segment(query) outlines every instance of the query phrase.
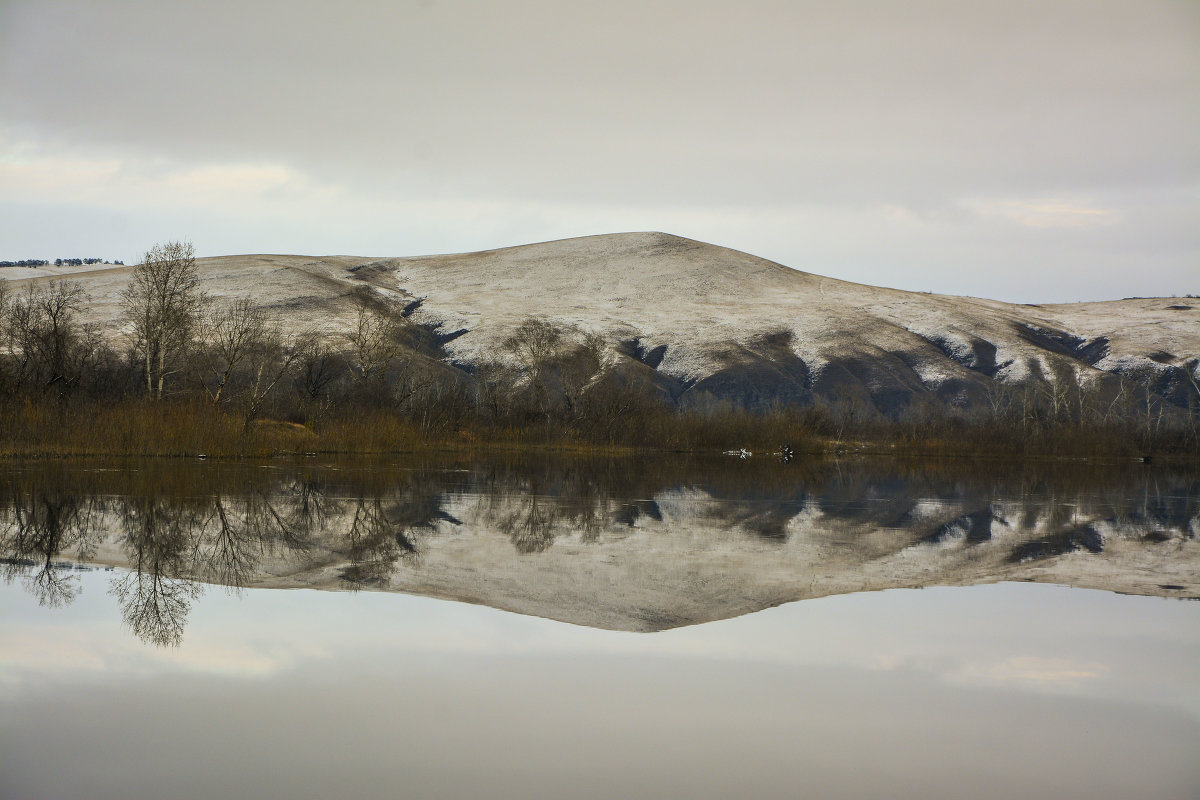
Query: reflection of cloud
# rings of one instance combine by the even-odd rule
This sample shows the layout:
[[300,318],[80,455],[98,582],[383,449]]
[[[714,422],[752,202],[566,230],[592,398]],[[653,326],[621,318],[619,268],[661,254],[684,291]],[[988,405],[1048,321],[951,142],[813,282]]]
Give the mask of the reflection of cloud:
[[227,646],[205,644],[157,653],[160,661],[170,663],[188,671],[244,677],[263,677],[281,672],[297,663],[326,655],[320,648],[257,649],[252,646],[233,643]]
[[961,660],[952,654],[906,654],[876,655],[870,662],[869,669],[888,672],[908,670],[938,675],[952,683],[963,685],[1003,687],[1052,692],[1075,691],[1088,682],[1102,679],[1110,672],[1107,665],[1061,658],[1033,656],[1013,656],[994,661]]
[[948,675],[953,682],[1000,685],[1013,685],[1050,691],[1078,688],[1082,683],[1103,678],[1109,672],[1106,665],[1090,662],[1082,662],[1058,658],[1046,658],[1034,656],[1014,656],[995,663],[969,663]]
[[1092,206],[1086,203],[1058,198],[1015,200],[982,200],[965,203],[970,210],[983,217],[1005,219],[1026,227],[1039,228],[1081,228],[1112,224],[1118,220],[1118,214],[1111,210]]
[[317,646],[298,645],[262,647],[247,643],[231,642],[223,643],[195,642],[172,650],[139,644],[124,634],[90,632],[69,628],[55,630],[53,640],[43,630],[6,631],[5,644],[0,656],[0,686],[11,687],[35,683],[44,678],[69,674],[78,679],[124,678],[132,673],[144,676],[164,672],[187,672],[249,678],[260,678],[276,674],[299,663],[330,655],[325,649]]
[[25,677],[66,670],[88,673],[104,671],[107,660],[87,643],[80,641],[73,636],[52,640],[36,631],[17,633],[10,630],[6,631],[4,648],[0,655],[0,685],[20,684]]

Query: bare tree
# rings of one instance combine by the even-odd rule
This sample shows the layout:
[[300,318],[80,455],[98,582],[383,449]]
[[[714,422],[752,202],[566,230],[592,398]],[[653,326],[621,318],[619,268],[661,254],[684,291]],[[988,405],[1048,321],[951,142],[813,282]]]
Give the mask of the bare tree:
[[4,316],[5,336],[14,388],[36,383],[46,391],[55,390],[65,395],[87,372],[98,346],[98,340],[93,331],[78,322],[77,317],[88,297],[79,283],[58,280],[48,286],[29,286],[25,293],[6,303],[7,312]]
[[[1053,360],[1047,366],[1048,373],[1036,387],[1048,410],[1050,425],[1057,425],[1071,420],[1071,394],[1078,395],[1080,382],[1082,378],[1077,372],[1073,364],[1064,360]],[[1077,395],[1075,404],[1078,409],[1080,402]]]
[[331,389],[344,372],[344,361],[333,348],[318,335],[310,332],[299,337],[295,345],[296,358],[294,386],[300,398],[301,407],[310,423],[320,420],[332,405]]
[[10,293],[7,281],[0,281],[0,347],[7,347],[9,340],[9,319]]
[[1148,359],[1143,361],[1127,371],[1134,385],[1142,396],[1137,404],[1137,411],[1142,417],[1142,434],[1147,445],[1152,439],[1152,435],[1161,425],[1164,414],[1165,401],[1157,386],[1159,376],[1158,365]]
[[262,348],[267,334],[268,322],[266,312],[250,297],[240,297],[231,302],[215,306],[203,319],[202,335],[207,377],[205,391],[214,403],[219,403],[224,392],[239,366],[253,355],[254,351]]
[[403,351],[398,341],[399,327],[394,316],[387,308],[381,309],[359,302],[354,327],[347,335],[354,377],[361,382],[367,382],[381,377],[389,362]]
[[30,286],[26,297],[6,301],[2,323],[2,336],[7,353],[6,382],[11,390],[21,390],[29,380],[35,361],[37,335],[35,331],[39,324],[37,318],[37,306],[32,297],[33,290]]
[[241,297],[219,305],[203,316],[201,334],[205,366],[205,393],[215,404],[224,400],[242,405],[245,415],[245,429],[249,429],[275,388],[301,357],[308,342],[306,338],[294,343],[288,340],[279,321],[251,298]]
[[180,369],[181,357],[191,342],[205,302],[195,261],[194,249],[191,243],[174,241],[153,246],[144,256],[141,264],[136,267],[122,297],[126,316],[132,324],[136,349],[142,361],[148,397],[162,399],[166,378]]
[[587,412],[586,403],[588,396],[608,375],[613,367],[613,362],[608,356],[608,349],[603,337],[595,333],[582,333],[581,341],[562,355],[559,370],[565,410],[572,422],[578,423]]
[[474,404],[493,423],[498,422],[511,412],[514,388],[516,381],[515,371],[507,364],[494,360],[481,360],[474,367]]
[[590,407],[590,396],[612,376],[615,364],[603,337],[597,333],[584,331],[574,325],[558,326],[548,320],[531,317],[524,320],[502,344],[502,348],[517,362],[517,370],[530,390],[537,408],[549,420],[556,408],[565,420],[573,425],[581,425],[596,409]]
[[13,350],[9,309],[10,309],[10,293],[7,287],[7,281],[0,281],[0,395],[6,395],[10,390],[9,362],[12,360]]
[[278,321],[267,319],[255,346],[251,348],[249,361],[251,370],[244,400],[244,429],[248,431],[253,423],[260,415],[268,399],[281,380],[292,370],[293,366],[301,357],[303,352],[300,345],[285,335]]
[[529,317],[520,324],[502,344],[503,349],[513,355],[531,380],[538,380],[558,354],[564,338],[562,331],[549,320],[533,317]]
[[1200,359],[1191,359],[1183,364],[1184,373],[1195,394],[1188,394],[1188,404],[1185,424],[1194,443],[1197,439],[1197,435],[1200,431],[1200,382],[1196,379],[1200,374]]
[[514,357],[534,396],[536,405],[541,412],[549,416],[550,406],[548,379],[551,368],[560,355],[564,342],[563,332],[549,320],[529,316],[502,343],[502,349]]

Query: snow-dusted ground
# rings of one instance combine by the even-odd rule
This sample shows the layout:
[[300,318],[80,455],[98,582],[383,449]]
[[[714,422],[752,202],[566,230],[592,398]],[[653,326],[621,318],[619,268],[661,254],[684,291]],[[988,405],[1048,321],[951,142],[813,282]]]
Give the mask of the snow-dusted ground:
[[52,279],[67,277],[72,277],[80,273],[114,269],[121,269],[123,265],[116,265],[109,263],[98,263],[94,264],[72,265],[59,265],[49,264],[38,267],[0,267],[0,279],[15,280],[42,278]]
[[[977,384],[984,379],[1018,380],[1066,366],[1084,381],[1088,373],[1140,367],[1196,371],[1190,361],[1200,358],[1200,300],[1157,298],[1040,306],[910,292],[861,285],[798,271],[745,253],[661,233],[628,233],[586,237],[473,253],[402,258],[248,255],[200,259],[205,289],[215,296],[248,294],[271,306],[294,330],[347,331],[354,310],[352,293],[361,286],[404,303],[421,302],[409,319],[444,332],[468,331],[445,346],[449,359],[466,362],[496,355],[499,343],[529,315],[602,334],[611,344],[636,341],[641,353],[666,346],[658,372],[683,382],[700,381],[730,367],[778,360],[782,352],[802,358],[812,386],[820,386],[826,367],[851,365],[853,376],[828,380],[851,380],[874,394],[895,387],[917,392],[946,390],[949,400],[962,382]],[[131,267],[75,273],[95,301],[91,316],[115,337],[121,335],[119,296]]]

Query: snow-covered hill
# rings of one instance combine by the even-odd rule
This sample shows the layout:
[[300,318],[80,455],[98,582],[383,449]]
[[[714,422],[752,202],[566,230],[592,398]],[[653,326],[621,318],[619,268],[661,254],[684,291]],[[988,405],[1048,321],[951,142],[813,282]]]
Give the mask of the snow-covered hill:
[[[1175,405],[1185,407],[1200,393],[1200,301],[1154,298],[1067,305],[1024,305],[865,286],[803,272],[744,253],[663,233],[623,233],[579,238],[472,253],[401,258],[252,255],[200,259],[204,289],[214,295],[249,294],[273,308],[291,327],[339,335],[348,329],[362,287],[398,302],[410,320],[436,333],[446,361],[465,366],[498,354],[500,343],[530,315],[602,335],[628,368],[648,375],[682,405],[702,406],[719,400],[757,408],[820,397],[833,402],[863,402],[891,414],[924,399],[964,406],[985,401],[995,386],[1031,380],[1068,381],[1091,388],[1116,385],[1118,375],[1149,381]],[[95,302],[91,314],[114,338],[122,334],[118,299],[131,267],[89,271],[72,277],[83,283]]]

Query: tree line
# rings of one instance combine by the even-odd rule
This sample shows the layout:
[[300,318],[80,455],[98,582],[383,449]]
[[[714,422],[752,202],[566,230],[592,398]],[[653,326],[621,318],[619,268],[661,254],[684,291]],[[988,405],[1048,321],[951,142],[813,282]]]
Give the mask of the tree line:
[[[103,264],[123,265],[123,261],[110,261],[100,258],[56,258],[53,262],[53,266],[77,266]],[[0,260],[0,268],[9,267],[38,267],[49,266],[51,262],[45,259],[26,259],[17,261]]]

